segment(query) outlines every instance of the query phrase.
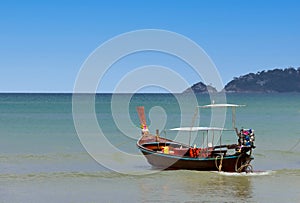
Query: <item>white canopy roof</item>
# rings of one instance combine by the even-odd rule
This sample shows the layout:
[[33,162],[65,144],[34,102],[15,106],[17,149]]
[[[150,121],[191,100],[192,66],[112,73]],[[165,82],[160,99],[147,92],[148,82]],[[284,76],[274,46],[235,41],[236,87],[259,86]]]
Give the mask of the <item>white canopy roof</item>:
[[198,106],[201,108],[210,108],[225,107],[241,107],[246,105],[229,104],[208,104],[210,105]]
[[228,129],[216,127],[182,127],[178,128],[173,128],[169,130],[176,131],[219,131],[228,130]]

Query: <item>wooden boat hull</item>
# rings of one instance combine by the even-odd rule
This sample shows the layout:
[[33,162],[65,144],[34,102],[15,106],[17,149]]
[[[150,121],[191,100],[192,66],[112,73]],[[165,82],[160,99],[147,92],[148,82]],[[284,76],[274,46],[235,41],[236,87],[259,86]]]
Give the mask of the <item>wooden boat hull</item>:
[[[253,159],[250,155],[246,154],[242,154],[238,153],[233,155],[227,155],[215,154],[208,157],[197,157],[195,158],[187,156],[188,152],[183,155],[166,154],[160,151],[153,149],[153,146],[157,145],[158,147],[167,143],[169,144],[182,145],[181,143],[177,143],[167,139],[159,138],[160,143],[155,141],[155,136],[148,136],[147,138],[143,137],[137,142],[137,146],[146,158],[149,164],[155,167],[163,169],[184,169],[189,170],[210,171],[214,171],[237,172],[242,172],[247,170],[247,167],[243,167],[244,163],[248,163]],[[186,153],[188,149],[187,146],[183,146],[186,150]]]

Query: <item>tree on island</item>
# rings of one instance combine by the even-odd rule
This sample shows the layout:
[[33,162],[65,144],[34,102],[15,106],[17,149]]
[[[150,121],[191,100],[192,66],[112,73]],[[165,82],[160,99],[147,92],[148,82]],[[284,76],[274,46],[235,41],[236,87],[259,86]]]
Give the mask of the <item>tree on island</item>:
[[252,73],[247,74],[239,77],[236,77],[225,86],[225,90],[228,92],[300,92],[300,67],[297,69],[291,67],[284,69],[277,69],[265,71],[257,72],[256,74]]

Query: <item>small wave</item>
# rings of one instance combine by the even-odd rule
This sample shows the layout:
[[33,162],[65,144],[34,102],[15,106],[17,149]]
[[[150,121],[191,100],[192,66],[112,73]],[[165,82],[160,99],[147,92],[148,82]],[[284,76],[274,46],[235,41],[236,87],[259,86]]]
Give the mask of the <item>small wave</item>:
[[300,176],[300,169],[296,169],[298,168],[294,169],[282,169],[275,171],[279,174],[294,175]]
[[277,171],[256,171],[249,173],[244,172],[240,173],[234,172],[222,172],[224,171],[219,172],[215,171],[214,173],[215,173],[226,176],[265,176],[274,174]]
[[297,157],[300,153],[300,152],[295,150],[289,150],[291,149],[287,150],[269,150],[270,153],[275,154],[273,153],[284,155],[297,155]]
[[85,152],[82,152],[78,153],[58,153],[40,154],[4,154],[0,155],[0,159],[1,161],[5,161],[7,162],[12,160],[16,161],[17,160],[21,161],[32,160],[43,160],[47,161],[54,160],[59,160],[64,159],[62,160],[69,159],[84,159],[89,155]]
[[119,178],[127,176],[118,173],[112,172],[106,172],[102,171],[100,172],[60,172],[42,173],[38,173],[18,174],[0,174],[0,179],[5,179],[24,180],[22,181],[36,179],[34,180],[45,179],[52,179],[59,178],[57,179],[66,178]]

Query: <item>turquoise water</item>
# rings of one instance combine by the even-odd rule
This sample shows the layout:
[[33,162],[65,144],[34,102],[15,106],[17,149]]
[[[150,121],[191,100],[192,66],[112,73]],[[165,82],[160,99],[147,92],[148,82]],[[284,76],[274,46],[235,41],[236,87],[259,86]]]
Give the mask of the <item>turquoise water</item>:
[[[115,95],[117,120],[133,122],[123,129],[115,123],[115,119],[111,113],[111,94],[102,94],[96,95],[95,104],[96,115],[99,126],[109,142],[118,149],[118,153],[113,154],[112,165],[117,167],[108,168],[105,161],[99,164],[88,154],[82,145],[74,127],[72,112],[72,94],[0,94],[0,202],[176,202],[300,202],[300,196],[300,124],[300,94],[294,93],[288,94],[227,94],[228,103],[246,104],[246,108],[237,109],[237,126],[255,129],[256,136],[253,166],[256,172],[250,175],[209,172],[186,171],[182,170],[174,171],[156,171],[144,160],[136,162],[122,158],[121,154],[140,155],[135,143],[139,136],[139,121],[135,110],[136,106],[141,105],[145,106],[147,117],[151,132],[155,131],[157,125],[162,125],[166,128],[178,127],[181,121],[192,119],[193,112],[181,112],[179,103],[172,94],[149,94],[125,95]],[[207,95],[198,95],[197,98],[200,105],[211,103]],[[129,171],[131,175],[118,173],[113,170],[121,167]],[[98,143],[90,136],[90,142],[94,142],[99,149],[104,148],[105,143]],[[201,124],[211,115],[205,111],[200,119]],[[188,95],[179,95],[188,105],[190,99]],[[128,98],[130,102],[125,110],[122,105]],[[103,161],[107,154],[103,151],[99,156]],[[92,95],[82,95],[82,103],[86,102],[84,98]],[[144,171],[147,175],[137,175]],[[81,112],[83,117],[88,112]],[[230,119],[226,124],[230,124]]]

